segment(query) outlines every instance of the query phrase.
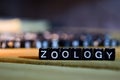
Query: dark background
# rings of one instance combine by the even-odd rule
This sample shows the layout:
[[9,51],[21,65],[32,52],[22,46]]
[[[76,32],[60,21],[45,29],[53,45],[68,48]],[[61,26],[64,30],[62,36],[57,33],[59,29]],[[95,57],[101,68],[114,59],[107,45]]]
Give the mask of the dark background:
[[38,20],[45,19],[50,21],[53,27],[54,26],[73,26],[90,27],[98,27],[115,28],[119,28],[120,24],[120,0],[0,0],[0,18],[7,18],[5,19],[12,18],[28,19],[31,20]]

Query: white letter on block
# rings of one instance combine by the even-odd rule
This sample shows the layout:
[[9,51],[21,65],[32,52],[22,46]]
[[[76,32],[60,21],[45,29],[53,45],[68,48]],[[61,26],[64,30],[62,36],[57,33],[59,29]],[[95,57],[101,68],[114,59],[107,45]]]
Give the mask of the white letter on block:
[[[69,52],[67,51],[63,51],[62,54],[63,58],[68,58],[69,56]],[[64,53],[68,53],[67,54],[65,57]]]
[[107,52],[108,57],[110,60],[110,56],[112,55],[112,52],[110,53]]
[[[91,56],[91,52],[89,51],[85,51],[84,54],[85,59],[86,58],[90,58]],[[88,52],[89,56],[86,56],[86,55]]]
[[43,50],[40,52],[44,52],[43,53],[41,57],[42,58],[46,58],[45,54],[46,54],[47,51]]
[[[58,53],[55,51],[54,50],[51,54],[51,57],[54,59],[58,58]],[[56,54],[56,56],[53,56],[53,54]]]
[[[102,52],[101,51],[97,51],[95,54],[95,57],[99,59],[100,58],[102,58]],[[99,53],[100,56],[98,56]]]
[[78,58],[80,57],[76,56],[76,52],[74,50],[74,58]]

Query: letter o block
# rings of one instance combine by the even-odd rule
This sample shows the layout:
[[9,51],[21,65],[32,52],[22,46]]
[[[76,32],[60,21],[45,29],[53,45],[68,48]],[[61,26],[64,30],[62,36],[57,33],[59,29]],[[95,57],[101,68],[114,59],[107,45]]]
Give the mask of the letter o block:
[[92,60],[93,58],[93,53],[92,48],[83,48],[82,53],[82,60]]
[[60,53],[59,52],[59,48],[53,48],[55,49],[50,48],[49,51],[50,52],[49,57],[50,60],[59,60],[60,56],[59,58]]
[[69,48],[61,48],[60,51],[60,59],[63,60],[71,60],[71,49]]

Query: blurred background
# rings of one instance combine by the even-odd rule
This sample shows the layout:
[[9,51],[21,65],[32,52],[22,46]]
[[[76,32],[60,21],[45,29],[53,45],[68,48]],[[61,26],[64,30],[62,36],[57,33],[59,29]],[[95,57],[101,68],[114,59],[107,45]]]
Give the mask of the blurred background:
[[120,0],[0,0],[0,48],[46,48],[51,47],[55,48],[62,47],[77,47],[81,46],[85,47],[92,46],[98,47],[96,46],[114,47],[119,46],[120,42],[119,43],[120,38],[119,34],[120,24]]

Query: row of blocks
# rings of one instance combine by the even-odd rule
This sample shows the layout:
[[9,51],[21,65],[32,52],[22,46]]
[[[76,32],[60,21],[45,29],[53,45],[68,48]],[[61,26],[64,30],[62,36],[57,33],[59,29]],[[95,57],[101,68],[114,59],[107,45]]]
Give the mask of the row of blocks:
[[104,48],[106,49],[102,48],[55,48],[57,49],[53,48],[49,48],[45,49],[40,48],[39,51],[39,59],[42,60],[115,60],[115,48]]

